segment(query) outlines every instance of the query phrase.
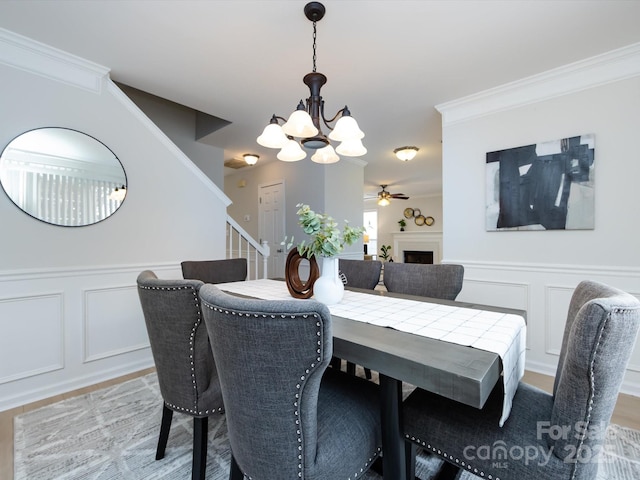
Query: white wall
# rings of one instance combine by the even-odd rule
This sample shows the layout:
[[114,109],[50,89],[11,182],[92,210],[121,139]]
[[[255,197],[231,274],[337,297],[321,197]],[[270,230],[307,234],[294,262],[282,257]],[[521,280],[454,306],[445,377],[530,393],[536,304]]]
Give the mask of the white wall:
[[224,231],[228,198],[169,141],[109,79],[107,69],[0,29],[0,75],[3,87],[0,91],[0,145],[5,146],[10,140],[24,131],[47,126],[67,127],[84,132],[102,141],[118,156],[127,174],[128,195],[115,215],[95,225],[84,227],[58,227],[35,220],[18,209],[4,193],[0,193],[0,345],[0,410],[32,401],[153,365],[135,286],[136,274],[149,267],[163,277],[181,276],[179,262],[188,257],[223,258],[225,253]]
[[196,140],[196,136],[198,112],[195,110],[130,87],[118,85],[136,104],[171,140],[178,148],[188,156],[190,160],[212,180],[220,189],[224,189],[224,150]]
[[[259,239],[258,224],[258,191],[260,185],[281,180],[285,181],[285,205],[286,237],[294,236],[296,242],[301,241],[305,236],[298,224],[297,210],[296,205],[300,203],[308,204],[315,211],[329,214],[342,226],[345,219],[353,226],[362,226],[362,203],[364,179],[364,162],[351,159],[343,159],[335,164],[323,165],[315,163],[307,158],[297,162],[285,162],[277,161],[240,169],[235,173],[225,176],[225,193],[233,202],[228,209],[228,213],[254,238]],[[362,256],[362,241],[345,250],[344,256]],[[249,222],[244,221],[246,214],[251,218]]]
[[[440,106],[443,117],[443,145],[444,261],[462,263],[465,267],[465,282],[459,300],[526,309],[528,318],[528,340],[527,369],[551,374],[555,373],[569,299],[575,286],[584,278],[608,283],[640,297],[640,252],[637,239],[640,229],[637,222],[640,191],[637,186],[640,175],[640,156],[638,146],[638,130],[640,123],[640,44],[606,55]],[[487,152],[589,133],[595,133],[595,230],[485,232],[485,156]],[[622,390],[640,395],[640,347],[636,347]]]

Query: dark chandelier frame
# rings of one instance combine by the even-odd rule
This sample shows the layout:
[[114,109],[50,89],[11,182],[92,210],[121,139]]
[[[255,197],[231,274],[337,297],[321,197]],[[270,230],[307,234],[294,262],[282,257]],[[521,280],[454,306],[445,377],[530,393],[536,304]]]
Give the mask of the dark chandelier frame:
[[[331,118],[325,117],[325,103],[321,95],[321,87],[327,83],[327,76],[317,71],[316,57],[317,22],[324,17],[326,10],[323,4],[319,2],[308,2],[303,9],[307,19],[313,23],[313,70],[302,78],[309,89],[310,95],[305,101],[301,99],[297,106],[296,111],[302,110],[308,114],[314,127],[318,130],[317,134],[309,137],[301,137],[300,142],[306,148],[317,150],[331,145],[329,137],[322,132],[322,123],[330,131],[335,130],[331,124],[343,117],[351,117],[351,113],[347,105],[342,108]],[[269,123],[279,125],[287,123],[287,119],[273,113]],[[342,153],[349,156],[359,156],[364,153]],[[291,134],[284,133],[289,140],[295,140]],[[339,139],[330,137],[335,141],[343,141]],[[360,130],[360,138],[364,135]]]

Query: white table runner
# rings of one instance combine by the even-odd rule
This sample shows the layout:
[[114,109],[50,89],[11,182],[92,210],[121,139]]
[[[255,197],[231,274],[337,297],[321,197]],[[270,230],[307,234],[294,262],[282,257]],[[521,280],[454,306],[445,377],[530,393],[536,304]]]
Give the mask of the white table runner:
[[[504,398],[502,415],[500,422],[501,427],[509,415],[514,394],[524,373],[526,341],[526,325],[522,316],[512,314],[384,296],[374,295],[346,290],[344,296],[340,303],[328,307],[332,315],[373,324],[456,344],[485,350],[500,355],[503,367]],[[249,281],[219,284],[215,285],[224,291],[269,300],[292,300],[284,281],[262,279]]]

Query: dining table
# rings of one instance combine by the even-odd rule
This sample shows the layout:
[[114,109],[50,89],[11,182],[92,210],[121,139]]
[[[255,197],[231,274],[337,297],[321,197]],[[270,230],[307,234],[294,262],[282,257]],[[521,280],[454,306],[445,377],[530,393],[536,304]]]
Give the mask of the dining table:
[[[463,302],[392,293],[382,290],[365,290],[348,287],[340,303],[328,306],[332,316],[334,356],[378,372],[381,396],[382,472],[384,480],[402,480],[413,478],[414,465],[407,465],[405,459],[405,440],[402,427],[403,382],[412,387],[421,388],[459,402],[481,409],[495,386],[501,380],[504,388],[503,415],[495,421],[501,425],[507,419],[518,383],[524,373],[524,360],[526,348],[526,313],[521,310]],[[229,293],[265,299],[292,299],[284,281],[273,279],[261,279],[215,285],[220,289]]]

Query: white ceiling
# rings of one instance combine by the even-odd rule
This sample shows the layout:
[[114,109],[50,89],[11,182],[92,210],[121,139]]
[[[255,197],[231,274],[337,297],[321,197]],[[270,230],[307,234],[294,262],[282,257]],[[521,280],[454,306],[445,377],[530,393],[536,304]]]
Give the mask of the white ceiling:
[[[365,193],[376,193],[382,183],[391,185],[388,190],[417,196],[441,191],[441,117],[433,106],[640,41],[640,0],[547,0],[390,1],[324,0],[327,12],[317,27],[317,69],[329,78],[322,91],[328,117],[347,104],[366,135]],[[233,122],[207,138],[207,142],[225,149],[225,160],[253,151],[261,156],[260,162],[274,160],[277,151],[259,147],[255,141],[273,113],[286,117],[309,92],[301,78],[312,69],[312,25],[302,13],[306,1],[267,0],[257,1],[55,0],[0,1],[0,26],[110,68],[113,80]],[[414,160],[403,164],[393,157],[393,149],[403,145],[416,145],[421,149]]]

